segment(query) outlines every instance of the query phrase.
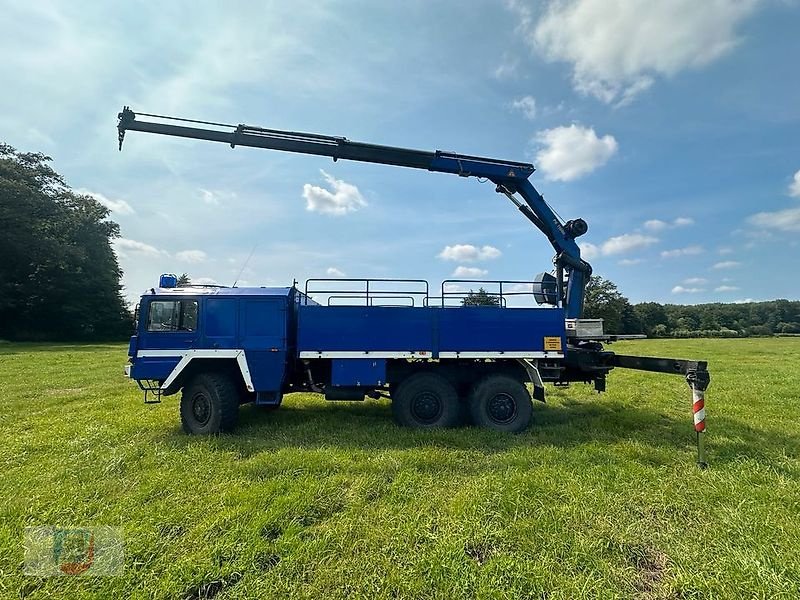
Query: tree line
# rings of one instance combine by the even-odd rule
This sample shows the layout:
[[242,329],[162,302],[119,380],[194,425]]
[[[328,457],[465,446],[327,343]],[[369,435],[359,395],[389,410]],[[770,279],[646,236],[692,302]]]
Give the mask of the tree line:
[[44,154],[20,152],[6,144],[0,143],[0,294],[0,339],[17,340],[83,340],[118,339],[130,334],[132,319],[122,294],[120,281],[122,274],[110,242],[119,235],[119,226],[109,219],[109,210],[92,197],[74,192],[48,164],[51,159]]
[[630,334],[643,333],[651,337],[732,337],[761,336],[779,334],[800,334],[800,302],[783,299],[761,302],[729,303],[712,303],[691,305],[662,304],[654,302],[631,304],[614,283],[599,276],[593,276],[587,286],[584,313],[584,318],[603,318],[606,333]]

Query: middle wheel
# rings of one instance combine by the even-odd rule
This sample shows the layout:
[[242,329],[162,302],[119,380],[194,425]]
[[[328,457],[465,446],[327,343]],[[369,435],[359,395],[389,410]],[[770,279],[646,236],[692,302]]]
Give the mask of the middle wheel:
[[533,408],[530,395],[525,385],[520,381],[505,375],[488,375],[481,380],[472,388],[469,398],[469,407],[473,421],[476,425],[496,430],[516,433],[525,430],[531,421]]
[[457,392],[453,385],[445,378],[437,374],[424,372],[411,375],[400,383],[392,400],[392,410],[397,423],[404,426],[420,428],[453,427],[459,425],[462,412]]

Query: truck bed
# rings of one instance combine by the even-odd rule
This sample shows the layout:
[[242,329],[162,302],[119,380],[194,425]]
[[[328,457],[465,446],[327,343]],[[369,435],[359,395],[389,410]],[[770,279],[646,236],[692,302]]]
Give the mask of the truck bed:
[[298,325],[298,349],[301,358],[449,358],[562,358],[564,346],[564,310],[553,308],[505,308],[481,306],[469,307],[309,306],[299,306]]

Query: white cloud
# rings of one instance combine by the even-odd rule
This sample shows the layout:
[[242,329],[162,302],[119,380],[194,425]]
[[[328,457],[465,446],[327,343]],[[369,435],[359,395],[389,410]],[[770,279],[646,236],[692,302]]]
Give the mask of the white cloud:
[[219,201],[216,195],[212,191],[200,188],[199,191],[201,195],[202,200],[207,204],[212,205],[218,205]]
[[198,191],[203,202],[209,205],[216,206],[221,204],[222,202],[233,199],[237,196],[235,192],[216,190],[211,190],[202,188],[198,188]]
[[528,95],[512,101],[512,108],[521,112],[526,119],[531,120],[535,119],[537,112],[536,100],[532,96]]
[[800,208],[792,208],[773,212],[764,212],[758,213],[749,217],[748,222],[759,227],[776,229],[791,232],[800,232]]
[[715,288],[714,292],[725,292],[738,291],[740,288],[736,286],[723,285]]
[[660,253],[662,258],[674,258],[684,256],[698,255],[704,253],[704,248],[697,245],[687,246],[687,247],[663,251]]
[[741,263],[736,261],[723,261],[717,263],[713,265],[712,269],[726,269],[735,268],[741,265]]
[[701,285],[707,283],[707,279],[699,277],[691,277],[693,278],[688,278],[683,281],[684,284],[689,285]]
[[653,219],[645,222],[644,225],[645,229],[652,231],[660,231],[665,229],[668,227],[668,223],[658,219]]
[[734,253],[734,249],[730,247],[721,247],[719,248],[718,249],[718,253],[721,255],[726,255]]
[[326,269],[326,274],[331,277],[345,277],[346,275],[344,272],[339,269],[335,267],[330,267]]
[[176,253],[175,256],[178,260],[189,263],[199,263],[205,260],[207,256],[205,252],[201,250],[185,250]]
[[307,183],[303,187],[302,197],[306,199],[306,210],[339,216],[355,211],[367,205],[366,201],[356,186],[335,178],[323,170],[320,171],[330,190]]
[[601,253],[600,247],[596,245],[589,242],[583,242],[578,244],[580,249],[582,258],[586,260],[590,260],[600,255]]
[[498,249],[492,246],[486,245],[479,247],[469,244],[458,244],[450,246],[446,246],[437,257],[446,260],[464,262],[473,262],[477,261],[495,259],[501,256],[502,252]]
[[679,285],[672,287],[671,293],[676,294],[688,293],[690,294],[695,293],[699,293],[705,291],[705,288],[691,287],[686,287]]
[[536,137],[536,141],[543,146],[537,151],[536,158],[537,166],[549,180],[571,181],[589,173],[606,163],[617,151],[618,145],[614,137],[608,134],[599,139],[593,128],[573,124],[540,131]]
[[644,248],[658,242],[657,238],[636,233],[624,234],[610,238],[601,245],[601,251],[603,255],[609,255],[625,253],[634,250]]
[[[193,277],[190,282],[195,285],[220,285],[216,279],[209,277]],[[240,283],[245,283],[243,282],[237,282]]]
[[731,51],[740,40],[736,29],[742,21],[753,13],[758,0],[708,0],[700,3],[695,0],[569,0],[550,3],[543,16],[535,23],[531,17],[530,9],[520,2],[512,2],[522,21],[520,27],[533,47],[548,60],[571,63],[573,85],[579,92],[591,95],[607,103],[625,104],[652,85],[657,77],[670,77],[684,70],[708,65]]
[[118,215],[129,215],[134,214],[134,210],[126,200],[116,199],[111,199],[100,193],[91,191],[84,188],[79,188],[74,191],[79,194],[91,196],[93,198],[99,203],[107,208],[112,212]]
[[118,238],[113,241],[114,246],[118,251],[135,253],[152,256],[159,256],[164,255],[167,253],[151,245],[131,239],[122,238]]
[[[591,260],[600,256],[606,256],[626,253],[635,250],[645,248],[659,241],[658,238],[651,236],[638,233],[632,233],[611,237],[599,245],[588,242],[579,243],[582,259]],[[645,261],[641,258],[635,258],[633,259],[622,259],[618,264],[625,266],[634,265]]]
[[487,270],[475,267],[458,266],[453,272],[452,277],[461,278],[474,278],[486,276],[489,272]]
[[517,74],[519,63],[519,59],[508,54],[504,54],[500,63],[494,70],[492,74],[496,79],[501,80],[509,79]]
[[800,197],[800,169],[794,174],[792,183],[790,184],[789,191],[790,196],[795,197]]
[[658,219],[653,219],[649,220],[644,223],[644,228],[651,231],[661,231],[673,227],[685,227],[694,224],[694,219],[687,217],[677,217],[672,222],[668,222]]

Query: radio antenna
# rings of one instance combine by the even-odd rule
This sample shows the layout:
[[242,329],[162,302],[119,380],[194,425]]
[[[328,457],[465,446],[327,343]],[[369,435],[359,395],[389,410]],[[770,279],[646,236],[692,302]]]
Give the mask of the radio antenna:
[[248,256],[244,262],[232,286],[234,288],[236,288],[238,282],[244,270],[247,266],[254,253],[257,246],[259,242],[255,242]]

